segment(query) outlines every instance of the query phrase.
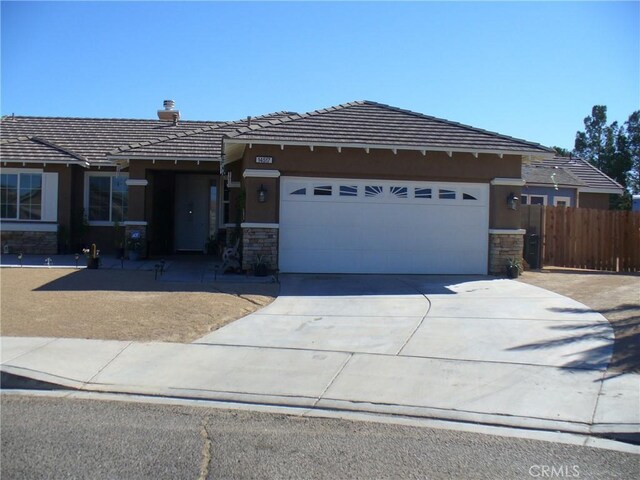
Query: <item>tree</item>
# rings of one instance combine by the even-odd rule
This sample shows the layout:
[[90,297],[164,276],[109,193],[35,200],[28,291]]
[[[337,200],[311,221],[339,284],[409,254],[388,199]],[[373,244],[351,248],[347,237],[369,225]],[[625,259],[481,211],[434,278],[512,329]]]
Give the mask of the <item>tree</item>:
[[593,107],[591,115],[584,119],[585,131],[576,133],[574,154],[588,161],[624,187],[625,191],[621,197],[615,199],[612,204],[617,208],[628,209],[630,205],[630,192],[636,192],[640,187],[640,161],[639,156],[640,144],[639,111],[634,112],[626,123],[621,126],[615,121],[607,126],[607,106],[597,105]]
[[634,194],[640,194],[640,110],[639,110],[632,113],[625,124],[627,148],[629,153],[629,159],[632,167],[628,173],[627,184],[628,186]]
[[562,147],[557,146],[553,146],[552,148],[556,153],[558,155],[562,157],[570,157],[571,153],[569,150]]

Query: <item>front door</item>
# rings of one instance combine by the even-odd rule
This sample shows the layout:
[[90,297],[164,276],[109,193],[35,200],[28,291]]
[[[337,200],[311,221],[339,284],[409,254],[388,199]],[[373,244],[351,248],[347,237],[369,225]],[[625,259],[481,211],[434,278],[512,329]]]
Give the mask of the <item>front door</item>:
[[176,176],[175,191],[175,251],[195,251],[204,252],[209,234],[210,182],[210,177],[206,175],[186,174],[180,174]]

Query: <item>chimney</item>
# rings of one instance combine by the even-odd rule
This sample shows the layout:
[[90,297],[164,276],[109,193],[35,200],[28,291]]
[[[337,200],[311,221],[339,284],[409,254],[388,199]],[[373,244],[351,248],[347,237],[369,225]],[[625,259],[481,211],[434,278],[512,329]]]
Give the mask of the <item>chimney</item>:
[[164,121],[171,121],[176,126],[180,118],[180,114],[179,110],[174,110],[175,102],[172,100],[164,100],[163,105],[165,110],[158,110],[157,113],[159,120]]

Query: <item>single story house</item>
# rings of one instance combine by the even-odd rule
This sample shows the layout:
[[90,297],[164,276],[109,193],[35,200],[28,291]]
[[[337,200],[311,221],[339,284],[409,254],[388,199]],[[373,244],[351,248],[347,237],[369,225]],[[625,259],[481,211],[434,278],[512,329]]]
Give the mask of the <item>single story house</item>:
[[557,156],[543,160],[533,165],[527,165],[523,167],[523,177],[526,183],[523,188],[521,203],[599,209],[610,209],[609,195],[621,195],[624,190],[622,186],[587,161],[579,158]]
[[281,112],[233,122],[183,122],[172,101],[165,101],[165,110],[158,110],[158,120],[62,118],[8,116],[2,119],[0,144],[1,180],[1,240],[4,251],[54,253],[59,249],[75,252],[80,244],[96,243],[104,251],[115,249],[123,235],[140,237],[149,255],[204,251],[210,238],[222,238],[232,245],[238,241],[245,269],[251,269],[259,255],[280,272],[485,274],[504,272],[508,258],[521,256],[523,241],[518,203],[524,183],[522,166],[553,159],[553,151],[538,144],[371,101],[359,101],[302,114]]

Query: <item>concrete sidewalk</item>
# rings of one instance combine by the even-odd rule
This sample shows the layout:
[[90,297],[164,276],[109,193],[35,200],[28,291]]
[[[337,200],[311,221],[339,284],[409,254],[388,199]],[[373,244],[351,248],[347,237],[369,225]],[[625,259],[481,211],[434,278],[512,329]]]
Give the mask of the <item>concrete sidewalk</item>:
[[602,371],[575,369],[550,369],[546,367],[511,364],[496,364],[488,369],[470,362],[397,356],[275,348],[191,344],[149,343],[70,339],[2,337],[2,372],[85,391],[114,392],[273,405],[360,411],[579,433],[636,433],[640,431],[638,415],[638,388],[640,376],[629,374],[605,380]]
[[281,295],[274,303],[191,344],[147,343],[70,339],[2,337],[2,372],[87,391],[114,392],[401,415],[586,434],[640,434],[640,375],[630,374],[607,378],[606,367],[611,357],[612,332],[604,317],[565,297],[521,283],[489,278],[383,276],[282,276]]

